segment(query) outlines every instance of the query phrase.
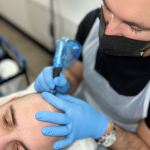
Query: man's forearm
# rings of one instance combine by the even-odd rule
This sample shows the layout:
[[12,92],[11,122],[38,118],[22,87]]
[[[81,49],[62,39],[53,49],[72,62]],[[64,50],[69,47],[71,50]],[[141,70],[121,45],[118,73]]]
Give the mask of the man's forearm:
[[68,94],[73,94],[76,90],[80,82],[70,71],[66,71],[64,74],[68,81],[71,85],[71,87],[69,91],[68,90]]
[[83,70],[83,63],[82,62],[77,60],[73,66],[68,70],[64,73],[64,74],[68,81],[71,85],[71,87],[69,91],[68,90],[68,94],[73,94],[76,90],[79,84],[82,80]]
[[110,150],[150,150],[150,149],[136,134],[126,131],[117,126],[116,125],[117,136],[117,140],[113,146],[108,149]]

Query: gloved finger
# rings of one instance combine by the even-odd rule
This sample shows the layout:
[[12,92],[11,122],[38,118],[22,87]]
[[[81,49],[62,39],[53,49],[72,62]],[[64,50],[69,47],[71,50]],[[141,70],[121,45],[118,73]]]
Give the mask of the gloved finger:
[[48,122],[62,125],[70,123],[69,122],[69,120],[68,115],[62,113],[58,113],[45,111],[40,111],[36,113],[35,118],[40,121]]
[[44,80],[47,85],[50,89],[54,89],[55,87],[53,76],[53,67],[48,67],[43,70],[43,74]]
[[63,140],[61,140],[54,143],[54,149],[56,150],[61,149],[67,147],[73,143],[74,139],[68,136]]
[[69,82],[68,82],[66,86],[64,87],[58,87],[57,85],[56,90],[57,92],[62,94],[66,94],[69,90],[71,86]]
[[55,95],[59,98],[69,102],[78,104],[79,103],[79,99],[78,99],[74,97],[69,95],[64,95],[55,93],[57,94]]
[[43,73],[43,71],[39,76],[37,80],[38,84],[39,83],[42,90],[42,92],[49,92],[50,90],[50,89],[45,82],[44,76]]
[[42,134],[46,136],[65,136],[69,134],[70,132],[70,131],[69,127],[65,126],[47,126],[49,127],[44,127],[42,130]]
[[38,77],[35,81],[34,87],[37,92],[42,92],[43,91],[41,85],[39,84]]
[[57,97],[50,93],[44,92],[43,94],[42,92],[42,97],[49,103],[56,107],[56,108],[65,112],[71,107],[70,104],[69,102],[68,104],[68,102],[61,99]]
[[63,74],[61,73],[60,72],[60,76],[55,78],[54,81],[55,85],[59,87],[65,86],[67,84],[67,80]]

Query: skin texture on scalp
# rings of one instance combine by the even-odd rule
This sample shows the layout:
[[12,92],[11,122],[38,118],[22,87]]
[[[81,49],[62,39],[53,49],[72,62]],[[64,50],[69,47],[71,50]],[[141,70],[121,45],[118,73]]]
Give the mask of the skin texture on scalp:
[[[54,150],[53,145],[55,142],[62,139],[62,137],[52,137],[44,136],[41,131],[42,128],[46,126],[57,126],[56,124],[44,122],[39,122],[41,121],[36,120],[35,115],[38,111],[51,111],[61,113],[61,111],[60,111],[53,106],[51,105],[47,102],[41,97],[41,94],[31,94],[33,95],[28,95],[13,101],[1,107],[0,108],[0,125],[1,123],[0,130],[0,150],[13,150],[17,150],[16,146],[20,150],[24,150],[19,142],[20,141],[22,141],[29,149],[34,150]],[[17,127],[14,127],[12,124],[10,106],[11,105],[13,106],[15,110],[15,114],[17,122]],[[9,122],[9,128],[4,122],[2,117],[6,114],[7,121]],[[19,143],[18,145],[15,143]],[[15,148],[13,149],[13,145]]]

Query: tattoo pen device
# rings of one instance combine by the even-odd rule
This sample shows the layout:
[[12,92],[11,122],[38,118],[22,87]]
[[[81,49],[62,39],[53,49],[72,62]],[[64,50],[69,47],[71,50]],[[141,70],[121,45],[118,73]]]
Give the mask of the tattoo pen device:
[[[62,39],[57,41],[57,47],[53,61],[53,67],[54,65],[53,72],[53,78],[58,77],[60,73],[61,73],[64,68],[67,69],[69,69],[72,65],[73,67],[73,65],[79,57],[81,53],[82,49],[82,46],[76,41],[69,38],[62,38]],[[52,95],[53,94],[55,90],[56,89],[52,90],[51,91]]]

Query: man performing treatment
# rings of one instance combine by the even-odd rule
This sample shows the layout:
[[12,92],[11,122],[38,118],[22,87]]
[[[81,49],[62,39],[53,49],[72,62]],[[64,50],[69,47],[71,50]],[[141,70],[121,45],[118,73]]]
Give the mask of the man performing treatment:
[[[54,113],[41,111],[36,114],[36,118],[41,121],[50,122],[62,125],[55,128],[49,126],[42,128],[42,133],[46,136],[66,136],[65,139],[55,142],[54,147],[56,149],[60,149],[69,146],[74,140],[89,137],[97,140],[98,144],[102,146],[100,149],[122,150],[150,150],[150,108],[149,110],[150,102],[150,27],[150,0],[103,0],[102,9],[98,9],[88,14],[81,24],[80,24],[76,40],[83,45],[82,55],[72,68],[65,72],[65,78],[62,74],[54,80],[52,76],[53,72],[52,67],[44,69],[35,82],[35,89],[39,92],[48,92],[56,87],[56,99],[52,101],[50,99],[54,96],[49,93],[43,93],[42,97],[57,108],[65,112],[63,114]],[[73,97],[68,95],[59,95],[68,93],[72,94],[77,88],[80,82],[80,90],[77,95],[79,99]],[[89,102],[89,105],[83,101]]]

